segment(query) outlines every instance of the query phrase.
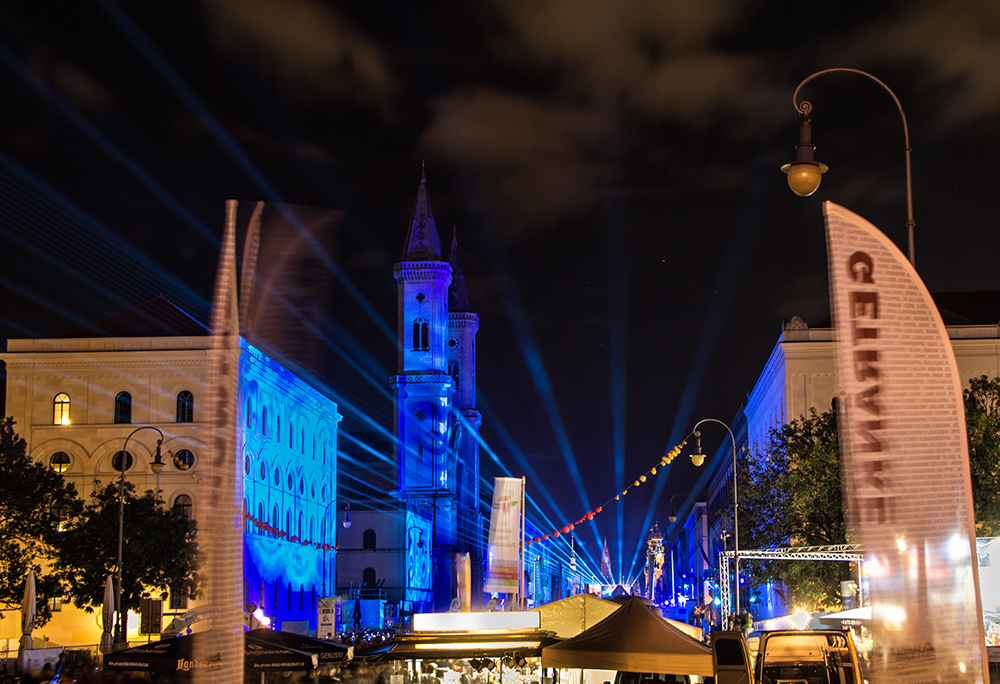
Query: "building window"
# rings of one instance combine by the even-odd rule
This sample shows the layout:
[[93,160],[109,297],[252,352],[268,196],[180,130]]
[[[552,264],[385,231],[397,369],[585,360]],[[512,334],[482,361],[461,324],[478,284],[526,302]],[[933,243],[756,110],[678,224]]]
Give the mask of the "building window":
[[429,350],[429,325],[427,321],[422,319],[416,319],[413,324],[412,339],[412,347],[413,351],[425,351]]
[[61,598],[55,597],[50,599],[49,604],[51,612],[61,612],[62,608],[62,603]]
[[70,398],[68,394],[60,393],[55,396],[53,403],[53,425],[70,425]]
[[454,384],[454,389],[459,389],[459,379],[460,375],[459,370],[459,365],[457,361],[450,361],[449,364],[448,374],[452,377]]
[[175,467],[179,470],[185,471],[190,469],[193,466],[195,458],[192,451],[185,449],[181,449],[173,454],[173,462]]
[[[252,533],[252,529],[253,530],[249,512],[249,505],[248,501],[244,497],[243,504],[243,514],[245,521],[244,533]],[[244,604],[248,601],[244,600]]]
[[374,551],[376,548],[376,532],[372,529],[366,529],[363,533],[363,550],[370,551]]
[[268,435],[267,434],[267,411],[266,407],[262,407],[261,426],[261,431],[264,436]]
[[172,610],[187,610],[188,606],[188,590],[186,589],[177,591],[173,590],[170,591],[169,608]]
[[132,399],[130,393],[123,391],[116,394],[114,405],[114,423],[119,424],[126,424],[131,423],[131,417]]
[[68,471],[71,463],[71,457],[65,452],[60,451],[53,454],[50,458],[49,463],[51,468],[58,473],[64,473]]
[[[262,502],[258,504],[258,518],[257,522],[262,525],[266,523],[263,504]],[[263,535],[262,527],[258,527],[258,533]]]
[[178,511],[186,518],[191,520],[192,514],[193,503],[190,496],[183,494],[176,496],[173,505],[174,509]]
[[132,466],[133,462],[133,457],[129,452],[119,451],[112,457],[111,463],[112,469],[119,472],[123,471],[123,461],[125,471],[129,470]]
[[376,572],[374,568],[368,567],[363,570],[362,575],[362,587],[375,587],[377,580]]
[[176,400],[176,422],[181,423],[193,422],[193,394],[189,391],[185,390],[178,394]]
[[279,523],[279,514],[277,506],[274,506],[272,510],[272,515],[271,526],[273,531],[271,534],[274,538],[277,534]]

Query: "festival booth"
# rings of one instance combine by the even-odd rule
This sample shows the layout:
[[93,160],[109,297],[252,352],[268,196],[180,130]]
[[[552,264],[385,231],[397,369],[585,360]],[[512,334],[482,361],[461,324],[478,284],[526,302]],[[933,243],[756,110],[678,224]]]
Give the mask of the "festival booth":
[[484,672],[490,680],[509,681],[505,673],[512,674],[516,672],[530,679],[540,680],[539,659],[542,648],[559,641],[552,632],[540,628],[538,612],[461,613],[417,614],[413,616],[413,631],[396,637],[392,646],[378,654],[381,658],[398,661],[393,674],[402,674],[404,681],[422,681],[423,674],[449,684],[473,672]]
[[623,603],[621,608],[596,625],[569,639],[542,648],[541,665],[547,668],[573,668],[684,675],[713,676],[712,650],[678,629],[656,614],[636,596]]
[[573,637],[598,623],[619,609],[621,604],[586,593],[583,593],[546,604],[532,610],[540,615],[540,628],[554,633],[557,637],[564,639]]

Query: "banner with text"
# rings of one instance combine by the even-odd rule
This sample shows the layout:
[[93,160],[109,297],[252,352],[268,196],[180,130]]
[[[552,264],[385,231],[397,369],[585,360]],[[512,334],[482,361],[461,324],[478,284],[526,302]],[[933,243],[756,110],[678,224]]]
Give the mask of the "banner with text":
[[949,337],[932,298],[911,264],[886,236],[866,220],[836,204],[825,202],[832,311],[836,329],[841,410],[839,419],[848,521],[865,548],[873,614],[870,682],[874,683],[985,682],[985,638],[978,581],[970,480],[961,383]]
[[485,592],[518,593],[518,582],[521,520],[523,500],[523,481],[519,478],[494,478],[495,485],[490,522],[488,556],[488,574],[485,588]]

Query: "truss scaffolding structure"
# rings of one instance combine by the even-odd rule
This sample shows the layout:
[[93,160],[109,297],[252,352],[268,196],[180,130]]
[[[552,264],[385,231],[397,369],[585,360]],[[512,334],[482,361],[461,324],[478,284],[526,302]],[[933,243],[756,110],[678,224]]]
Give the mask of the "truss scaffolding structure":
[[[786,547],[752,550],[739,550],[739,559],[768,560],[798,560],[860,562],[864,562],[864,550],[862,544],[840,544],[842,545]],[[719,552],[720,621],[723,626],[727,625],[730,614],[730,602],[731,598],[729,568],[730,559],[736,559],[736,552],[728,550]]]

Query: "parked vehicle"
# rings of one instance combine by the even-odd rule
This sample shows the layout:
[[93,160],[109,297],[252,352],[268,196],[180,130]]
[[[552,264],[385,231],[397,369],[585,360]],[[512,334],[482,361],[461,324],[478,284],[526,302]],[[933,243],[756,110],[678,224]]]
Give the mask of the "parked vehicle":
[[804,631],[783,631],[761,632],[754,671],[755,684],[781,684],[787,682],[806,684],[863,684],[862,673],[853,640],[848,632],[836,630],[824,630]]

